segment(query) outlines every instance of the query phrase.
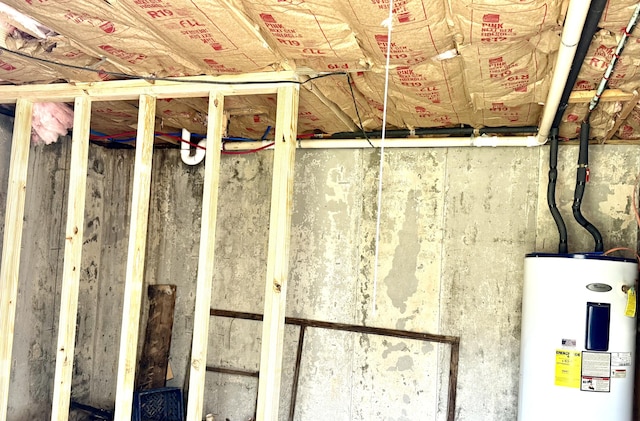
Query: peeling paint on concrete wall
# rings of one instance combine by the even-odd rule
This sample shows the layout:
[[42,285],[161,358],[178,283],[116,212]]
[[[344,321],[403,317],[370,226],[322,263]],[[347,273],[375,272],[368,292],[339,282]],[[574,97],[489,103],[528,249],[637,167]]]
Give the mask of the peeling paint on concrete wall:
[[[373,150],[314,150],[297,152],[288,301],[288,316],[461,336],[457,421],[511,420],[515,418],[519,364],[520,316],[523,254],[534,250],[554,252],[558,237],[546,207],[547,149],[508,149],[470,149],[394,150],[386,152],[378,262],[373,262],[379,153]],[[445,420],[449,353],[448,346],[309,328],[306,334],[295,420]],[[73,397],[86,403],[109,408],[113,403],[127,239],[133,152],[91,147],[90,156],[82,282]],[[29,399],[11,399],[11,420],[30,420],[49,411],[54,353],[64,211],[51,213],[50,209],[65,209],[68,145],[63,143],[33,150],[27,208],[25,246],[11,397],[28,395]],[[193,324],[203,168],[182,166],[177,150],[155,151],[145,281],[149,283],[178,284],[171,361],[175,377],[169,385],[184,386]],[[257,154],[223,158],[212,307],[258,313],[262,311],[268,228],[272,157],[270,151]],[[603,232],[606,246],[635,246],[637,230],[630,212],[630,196],[640,156],[635,146],[593,147],[592,180],[585,197],[584,212]],[[247,370],[259,370],[261,323],[212,317],[208,365]],[[244,421],[254,415],[257,379],[209,372],[206,379],[205,410],[224,420]],[[563,145],[560,160],[559,204],[569,224],[577,148]],[[287,420],[299,327],[287,326],[280,420]],[[571,248],[581,250],[590,245],[588,235],[570,225]],[[372,312],[373,282],[377,282],[376,312]],[[373,265],[378,264],[378,280],[373,280]]]

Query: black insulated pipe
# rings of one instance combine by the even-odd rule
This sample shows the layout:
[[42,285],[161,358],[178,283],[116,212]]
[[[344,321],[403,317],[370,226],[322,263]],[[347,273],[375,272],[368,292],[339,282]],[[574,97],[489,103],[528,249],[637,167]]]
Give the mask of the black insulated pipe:
[[604,249],[602,236],[596,227],[587,220],[581,213],[581,205],[587,181],[588,167],[588,147],[590,127],[589,122],[583,122],[581,126],[580,139],[580,145],[578,162],[576,186],[574,196],[574,201],[572,207],[573,213],[575,220],[591,234],[595,242],[594,252],[603,252]]
[[557,171],[558,147],[558,128],[552,128],[550,134],[550,167],[548,176],[549,180],[547,192],[547,199],[548,205],[558,229],[559,235],[559,239],[558,252],[561,254],[568,254],[568,243],[567,228],[556,204],[555,193],[558,172]]
[[[513,135],[530,133],[533,134],[538,131],[538,126],[510,127],[504,127],[487,127],[476,129],[469,127],[424,128],[419,128],[412,130],[405,129],[391,130],[386,131],[386,137],[391,138],[396,137],[398,138],[412,136],[425,136],[429,135],[438,136],[456,136],[469,137],[475,134],[481,135],[488,134],[509,134]],[[338,132],[326,137],[332,139],[345,139],[364,138],[363,132]],[[380,138],[382,133],[381,131],[372,131],[366,132],[367,137],[375,139]]]
[[[558,129],[565,111],[568,105],[568,100],[576,82],[581,68],[598,27],[599,23],[608,0],[592,0],[581,35],[563,93],[560,102],[559,106],[553,121],[550,133],[550,160],[549,181],[547,193],[547,200],[550,211],[557,226],[559,237],[559,242],[558,247],[559,253],[568,253],[568,238],[566,225],[557,207],[555,195],[556,183],[557,183]],[[584,191],[584,184],[583,184],[579,202],[581,202]],[[587,224],[591,225],[596,232],[598,232],[586,219],[582,218]],[[580,204],[578,204],[578,214],[582,216],[580,212]],[[586,181],[586,167],[585,169],[585,179]],[[576,211],[574,207],[574,216]]]

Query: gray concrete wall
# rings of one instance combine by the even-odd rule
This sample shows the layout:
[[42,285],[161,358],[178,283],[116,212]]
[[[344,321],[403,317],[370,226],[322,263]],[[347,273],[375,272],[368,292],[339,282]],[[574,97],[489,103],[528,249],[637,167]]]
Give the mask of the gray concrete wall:
[[[296,317],[459,336],[461,340],[457,414],[458,421],[514,420],[516,412],[523,256],[532,250],[555,252],[558,236],[546,206],[547,148],[497,149],[387,150],[385,154],[380,232],[376,232],[379,152],[371,150],[313,150],[297,152],[296,175],[287,315]],[[306,335],[295,420],[445,420],[446,413],[449,348],[445,345],[309,328]],[[108,408],[113,406],[127,239],[133,152],[91,147],[83,269],[73,396],[82,402]],[[30,175],[10,410],[11,420],[44,419],[50,400],[65,208],[69,145],[64,143],[33,150]],[[183,166],[176,150],[156,150],[154,157],[145,282],[177,284],[177,298],[171,357],[175,377],[168,385],[184,386],[192,331],[198,254],[203,168]],[[262,309],[268,230],[272,153],[268,152],[223,158],[212,303],[214,308],[261,313]],[[637,229],[630,208],[630,198],[640,158],[637,147],[599,146],[591,148],[592,176],[583,207],[585,215],[603,231],[606,246],[636,246]],[[261,323],[213,317],[211,321],[208,365],[258,371]],[[207,374],[205,410],[224,420],[246,421],[254,414],[257,380],[211,373]],[[568,222],[572,251],[590,250],[590,238],[569,219],[577,151],[574,146],[562,146],[558,201]],[[281,420],[287,419],[298,328],[286,327]]]

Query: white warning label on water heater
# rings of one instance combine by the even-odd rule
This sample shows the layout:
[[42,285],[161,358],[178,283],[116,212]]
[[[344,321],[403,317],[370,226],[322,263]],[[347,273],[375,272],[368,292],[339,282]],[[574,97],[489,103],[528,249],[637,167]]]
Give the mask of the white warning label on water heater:
[[590,352],[584,351],[582,354],[582,376],[607,378],[610,376],[611,368],[611,354],[602,352]]
[[612,352],[611,355],[611,365],[620,367],[631,366],[632,364],[632,354],[629,352]]
[[581,391],[602,392],[610,392],[610,378],[608,377],[605,378],[601,377],[582,376]]
[[581,385],[580,389],[583,391],[600,392],[610,392],[612,357],[611,353],[593,352],[588,352],[586,351],[582,353],[582,362]]

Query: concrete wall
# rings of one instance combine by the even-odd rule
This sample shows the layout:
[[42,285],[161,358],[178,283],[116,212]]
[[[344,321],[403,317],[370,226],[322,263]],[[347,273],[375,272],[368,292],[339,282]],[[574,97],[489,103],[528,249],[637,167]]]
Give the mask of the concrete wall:
[[[318,150],[297,152],[288,306],[288,316],[459,336],[461,340],[457,414],[458,421],[514,420],[516,412],[523,256],[532,250],[555,252],[558,237],[546,207],[547,149],[471,149],[386,150],[380,231],[376,233],[378,150]],[[295,420],[445,420],[446,413],[449,348],[444,345],[309,328],[306,335]],[[74,398],[94,406],[113,407],[128,224],[133,152],[91,147],[89,181],[74,391]],[[66,142],[32,151],[11,394],[10,420],[44,419],[51,393],[62,252],[69,146]],[[192,333],[203,177],[203,167],[184,167],[176,150],[156,150],[154,157],[146,282],[178,285],[171,362],[175,377],[168,385],[184,386]],[[260,313],[262,309],[267,243],[272,152],[223,158],[213,296],[214,308]],[[636,227],[629,203],[640,158],[637,147],[599,146],[591,148],[592,176],[583,208],[585,215],[603,231],[606,246],[636,246]],[[259,370],[260,322],[211,318],[209,365],[250,370]],[[205,409],[223,420],[246,421],[254,414],[257,380],[211,373],[207,375]],[[559,202],[569,225],[571,251],[591,250],[590,238],[569,219],[577,150],[572,146],[561,147]],[[287,419],[298,328],[286,327],[281,420]]]

